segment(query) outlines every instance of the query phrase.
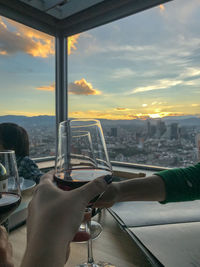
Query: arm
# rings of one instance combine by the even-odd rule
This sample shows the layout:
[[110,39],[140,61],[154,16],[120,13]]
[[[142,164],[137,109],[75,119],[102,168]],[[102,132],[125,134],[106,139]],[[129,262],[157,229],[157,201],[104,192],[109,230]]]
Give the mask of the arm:
[[184,201],[188,201],[198,199],[200,199],[200,163],[193,166],[185,168],[181,168],[163,171],[159,172],[152,176],[143,178],[132,179],[125,181],[117,183],[113,183],[99,200],[97,201],[96,206],[99,207],[111,207],[114,203],[124,201],[159,201],[162,203]]
[[185,168],[179,168],[163,171],[157,173],[162,179],[165,184],[166,195],[166,199],[163,203],[171,202],[188,201],[199,199],[200,199],[200,163],[196,164],[196,165]]
[[136,178],[128,180],[121,182],[112,183],[111,185],[103,195],[95,204],[96,207],[111,207],[114,203],[118,202],[129,201],[164,201],[165,199],[165,185],[161,177],[157,176],[158,175],[153,175],[153,176],[142,178]]

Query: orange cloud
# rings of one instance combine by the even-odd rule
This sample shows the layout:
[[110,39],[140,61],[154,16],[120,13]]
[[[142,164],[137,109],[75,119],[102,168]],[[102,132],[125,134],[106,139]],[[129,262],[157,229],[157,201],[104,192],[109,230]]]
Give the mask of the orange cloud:
[[116,108],[116,110],[121,111],[125,111],[127,109],[125,108]]
[[114,110],[123,112],[132,110],[133,109],[125,108],[117,108]]
[[[51,55],[54,55],[55,51],[55,44],[54,37],[51,36],[36,30],[23,25],[14,21],[0,17],[0,55],[10,55],[19,52],[23,52],[28,54],[34,57],[39,57],[46,58]],[[76,46],[79,35],[78,34],[68,38],[68,54],[71,54],[73,50],[77,50]],[[15,27],[11,30],[9,26]]]
[[164,5],[159,5],[160,10],[162,11],[166,10],[165,9]]
[[55,89],[55,83],[52,83],[52,84],[48,86],[43,86],[35,88],[38,90],[47,91],[54,91]]
[[1,50],[3,51],[0,51],[0,55],[7,55],[7,52],[5,50]]
[[[75,83],[69,83],[68,89],[70,94],[77,95],[99,95],[102,93],[98,90],[93,88],[92,84],[88,82],[83,78],[84,79],[82,79],[78,81],[73,82]],[[48,91],[51,92],[55,90],[55,83],[53,83],[51,84],[46,86],[42,86],[35,88],[38,90],[44,91]]]
[[80,35],[81,34],[78,34],[68,37],[68,52],[69,56],[72,52],[72,51],[77,49],[76,45],[78,41],[77,41]]
[[200,105],[200,104],[192,104],[192,107],[199,107]]
[[93,88],[92,84],[88,82],[83,78],[81,80],[73,82],[74,83],[69,83],[69,92],[70,94],[79,95],[99,95],[102,93],[98,90]]

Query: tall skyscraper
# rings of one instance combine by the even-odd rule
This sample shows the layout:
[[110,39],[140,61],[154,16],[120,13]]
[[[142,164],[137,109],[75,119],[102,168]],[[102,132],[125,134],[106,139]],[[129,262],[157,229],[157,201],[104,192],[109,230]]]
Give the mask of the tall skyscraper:
[[196,141],[197,155],[197,161],[200,162],[200,134],[199,132],[196,136]]
[[156,134],[157,138],[163,137],[161,136],[165,133],[166,129],[166,126],[164,121],[160,120],[157,122],[156,129]]
[[111,136],[116,137],[117,137],[117,128],[111,128]]
[[170,126],[170,139],[172,140],[173,139],[177,139],[175,140],[179,139],[180,135],[179,126],[178,128],[178,123],[172,123]]

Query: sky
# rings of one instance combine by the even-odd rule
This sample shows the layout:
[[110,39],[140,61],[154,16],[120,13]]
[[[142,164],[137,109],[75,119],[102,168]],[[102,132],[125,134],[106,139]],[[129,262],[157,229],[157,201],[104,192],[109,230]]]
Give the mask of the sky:
[[[79,118],[100,118],[111,119],[160,118],[166,116],[194,115],[200,117],[200,29],[199,25],[200,13],[200,0],[175,0],[165,4],[108,24],[74,36],[69,38],[68,62],[69,116]],[[0,92],[1,98],[0,115],[24,115],[28,116],[43,115],[55,115],[55,69],[54,38],[10,20],[0,16]]]

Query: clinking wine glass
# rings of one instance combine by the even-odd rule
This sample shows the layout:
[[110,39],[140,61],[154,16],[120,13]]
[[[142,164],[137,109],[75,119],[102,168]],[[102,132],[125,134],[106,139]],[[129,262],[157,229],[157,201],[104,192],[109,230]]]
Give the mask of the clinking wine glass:
[[[108,175],[112,175],[112,170],[107,151],[103,133],[100,122],[97,120],[90,120],[84,119],[80,120],[76,119],[77,120],[68,120],[60,123],[59,128],[58,154],[56,161],[56,167],[55,180],[60,188],[67,190],[71,190],[79,187],[94,179]],[[90,267],[115,266],[111,264],[103,262],[95,263],[92,254],[92,239],[90,238],[88,242],[88,262],[78,266]],[[86,227],[91,237],[91,221],[88,221]],[[92,211],[91,207],[88,206],[87,213]],[[96,199],[92,200],[90,204],[95,201],[98,197]]]
[[10,151],[4,150],[6,151],[0,151],[0,224],[2,224],[9,216],[19,205],[21,201],[21,197],[20,184],[17,167],[15,155],[15,151]]
[[[69,121],[61,123],[60,127],[59,138],[59,150],[56,167],[58,174],[59,172],[59,178],[64,177],[64,180],[57,179],[58,186],[64,190],[71,190],[80,186],[88,182],[88,179],[91,175],[91,170],[93,177],[97,171],[97,163],[95,158],[94,151],[91,134],[91,131],[88,131],[88,128],[81,124],[81,129],[77,120],[75,121]],[[92,221],[91,224],[91,229],[90,233],[93,240],[98,237],[102,231],[102,227],[98,222]],[[86,232],[86,226],[83,222],[78,230],[83,234],[76,235],[74,241],[79,242],[83,242],[87,241],[89,235],[83,235],[84,232]],[[104,175],[104,171],[98,170],[100,172]],[[70,150],[70,154],[68,151],[68,145]],[[62,171],[63,167],[66,171],[64,172]],[[95,211],[93,208],[93,215]],[[69,126],[70,127],[70,133],[69,130]],[[99,176],[97,172],[97,177]],[[72,177],[73,179],[71,184]],[[71,122],[71,126],[69,125]]]

